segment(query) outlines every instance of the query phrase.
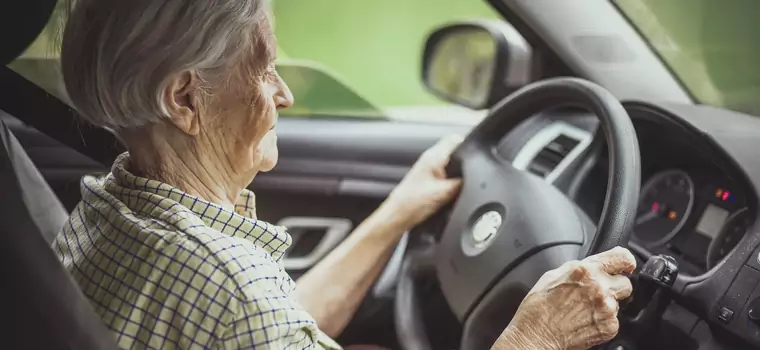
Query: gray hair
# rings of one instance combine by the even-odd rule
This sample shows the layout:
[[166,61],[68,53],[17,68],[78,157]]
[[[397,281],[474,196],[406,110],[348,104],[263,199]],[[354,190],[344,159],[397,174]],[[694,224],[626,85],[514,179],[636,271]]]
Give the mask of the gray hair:
[[67,92],[74,106],[84,119],[96,125],[117,129],[139,127],[157,122],[168,116],[168,110],[163,101],[163,92],[172,77],[187,71],[194,72],[203,84],[202,88],[205,93],[214,93],[209,90],[235,74],[229,71],[237,63],[247,59],[257,66],[253,68],[256,72],[265,70],[272,58],[271,38],[267,0],[70,0],[69,13],[62,40],[61,67]]

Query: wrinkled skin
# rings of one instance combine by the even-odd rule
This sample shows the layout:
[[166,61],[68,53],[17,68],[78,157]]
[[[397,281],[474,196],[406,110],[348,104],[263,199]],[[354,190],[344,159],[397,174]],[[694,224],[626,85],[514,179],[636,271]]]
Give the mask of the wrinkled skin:
[[587,258],[581,261],[572,261],[544,274],[526,296],[509,326],[494,345],[493,349],[530,349],[543,350],[566,349],[571,350],[586,349],[610,340],[617,334],[619,327],[617,316],[619,308],[618,301],[626,298],[632,294],[632,283],[624,274],[630,274],[636,268],[636,260],[627,249],[619,247]]

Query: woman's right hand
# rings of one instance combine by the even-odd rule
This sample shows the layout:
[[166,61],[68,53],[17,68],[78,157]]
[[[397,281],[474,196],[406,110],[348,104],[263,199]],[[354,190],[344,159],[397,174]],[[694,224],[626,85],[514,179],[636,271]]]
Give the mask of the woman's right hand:
[[617,334],[619,326],[617,316],[619,308],[618,301],[626,298],[632,294],[632,284],[624,274],[630,274],[636,268],[636,259],[627,249],[617,247],[608,251],[576,261],[566,263],[559,268],[548,272],[542,276],[522,302],[513,320],[494,345],[493,349],[533,349],[540,350],[571,349],[586,349],[610,340]]

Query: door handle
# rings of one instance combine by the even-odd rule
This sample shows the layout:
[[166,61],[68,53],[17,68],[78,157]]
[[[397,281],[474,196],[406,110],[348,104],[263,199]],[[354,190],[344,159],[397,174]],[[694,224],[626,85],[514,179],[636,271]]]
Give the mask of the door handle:
[[[353,227],[352,223],[349,219],[341,218],[307,217],[287,217],[280,220],[276,225],[286,227],[289,232],[303,231],[305,232],[318,230],[325,233],[322,238],[310,252],[305,255],[296,257],[288,257],[287,252],[283,259],[283,265],[286,270],[304,270],[312,267],[347,237]],[[295,242],[297,237],[293,237]]]

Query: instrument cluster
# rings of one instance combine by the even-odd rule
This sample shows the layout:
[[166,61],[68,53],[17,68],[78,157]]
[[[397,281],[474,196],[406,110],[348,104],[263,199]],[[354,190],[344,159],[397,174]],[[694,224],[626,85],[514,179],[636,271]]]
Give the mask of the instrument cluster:
[[691,265],[692,274],[699,274],[717,265],[732,251],[754,223],[754,217],[747,207],[747,200],[739,189],[717,176],[712,176],[680,169],[670,169],[657,172],[647,178],[642,188],[633,235],[633,241],[653,253],[668,253]]

